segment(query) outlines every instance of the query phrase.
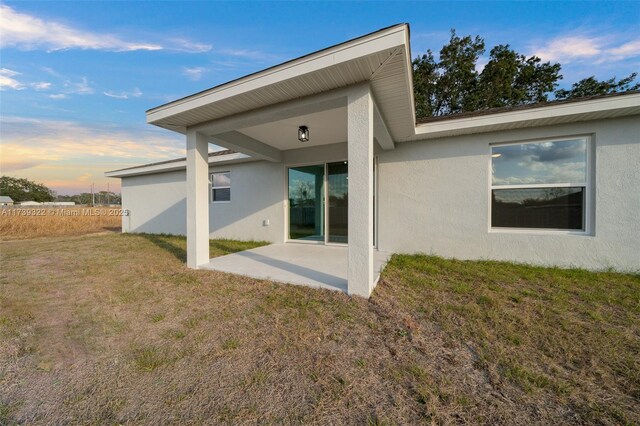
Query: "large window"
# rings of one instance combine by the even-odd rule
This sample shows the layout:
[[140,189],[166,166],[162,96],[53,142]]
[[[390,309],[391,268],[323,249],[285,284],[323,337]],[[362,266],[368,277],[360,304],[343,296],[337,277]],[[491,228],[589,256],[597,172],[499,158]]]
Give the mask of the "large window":
[[491,146],[492,177],[491,194],[491,228],[499,228],[540,229],[574,231],[586,231],[587,227],[589,151],[589,139],[584,137]]
[[230,200],[231,189],[230,182],[230,172],[226,171],[227,172],[216,172],[211,175],[212,191],[212,202],[229,202]]

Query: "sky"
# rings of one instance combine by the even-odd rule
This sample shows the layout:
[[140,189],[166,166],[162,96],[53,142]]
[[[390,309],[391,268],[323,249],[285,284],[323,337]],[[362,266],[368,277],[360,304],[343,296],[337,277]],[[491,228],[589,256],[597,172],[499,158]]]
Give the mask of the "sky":
[[455,28],[459,35],[481,35],[489,48],[497,44],[510,44],[516,51],[563,64],[562,88],[592,74],[600,79],[625,76],[640,69],[640,2],[258,2],[26,2],[0,1],[0,173],[42,182],[60,194],[88,192],[93,182],[97,190],[120,190],[120,180],[104,177],[104,171],[185,156],[185,136],[145,124],[145,110],[305,54],[403,21],[410,24],[412,53],[414,57],[431,49],[436,52],[448,41],[450,29]]

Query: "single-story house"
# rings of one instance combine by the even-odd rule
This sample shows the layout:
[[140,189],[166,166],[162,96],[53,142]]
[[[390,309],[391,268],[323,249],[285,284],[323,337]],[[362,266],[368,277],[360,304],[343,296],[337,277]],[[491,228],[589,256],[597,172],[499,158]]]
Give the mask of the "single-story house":
[[[147,122],[185,135],[187,157],[109,172],[105,175],[122,179],[122,207],[130,213],[123,217],[123,231],[187,235],[187,266],[194,268],[210,267],[209,238],[265,240],[276,244],[303,263],[305,259],[321,264],[330,247],[342,247],[347,292],[368,297],[375,286],[380,266],[379,253],[426,253],[465,259],[495,259],[543,265],[634,271],[640,270],[640,93],[636,92],[456,115],[415,121],[409,27],[403,23],[336,45],[148,110]],[[209,152],[210,143],[226,150]]]
[[13,199],[11,197],[7,196],[0,196],[0,205],[3,206],[12,206],[14,203]]

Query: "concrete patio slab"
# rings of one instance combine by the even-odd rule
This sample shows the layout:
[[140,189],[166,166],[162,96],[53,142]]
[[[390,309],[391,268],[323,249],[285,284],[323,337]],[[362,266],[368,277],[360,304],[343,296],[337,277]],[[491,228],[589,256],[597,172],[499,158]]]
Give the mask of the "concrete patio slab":
[[[274,281],[318,288],[322,288],[347,292],[347,270],[348,250],[346,246],[337,246],[295,243],[273,244],[223,256],[211,259],[208,264],[200,265],[200,269],[208,269],[237,274],[259,279],[266,279]],[[391,253],[374,250],[374,273],[377,278],[389,259]]]

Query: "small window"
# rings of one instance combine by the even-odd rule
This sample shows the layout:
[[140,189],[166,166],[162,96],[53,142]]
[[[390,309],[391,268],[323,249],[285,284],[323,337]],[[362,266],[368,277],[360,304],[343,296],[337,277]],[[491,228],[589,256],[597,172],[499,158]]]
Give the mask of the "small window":
[[539,229],[573,231],[586,231],[587,206],[588,158],[588,138],[573,138],[571,139],[533,142],[492,146],[491,151],[492,176],[491,195],[491,228]]
[[216,172],[211,175],[212,191],[212,202],[229,202],[231,193],[230,180],[230,172]]

